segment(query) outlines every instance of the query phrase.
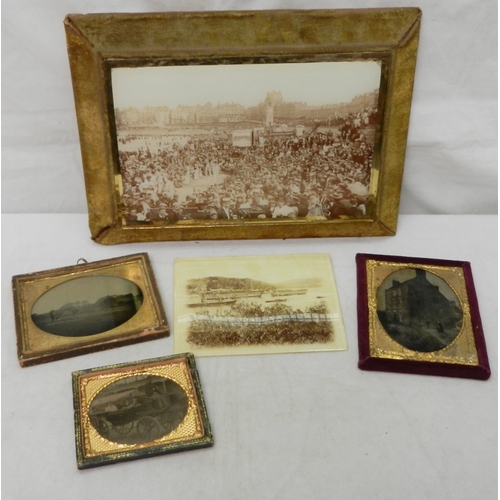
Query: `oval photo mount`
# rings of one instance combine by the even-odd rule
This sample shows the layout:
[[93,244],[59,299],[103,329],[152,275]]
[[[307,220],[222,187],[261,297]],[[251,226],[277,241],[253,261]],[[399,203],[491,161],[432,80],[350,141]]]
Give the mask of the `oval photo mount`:
[[93,399],[89,409],[90,422],[97,432],[105,439],[120,444],[140,444],[149,442],[162,438],[177,428],[187,414],[188,408],[188,398],[183,389],[174,381],[165,377],[153,375],[136,375],[123,378],[112,383],[100,391]]
[[423,269],[417,268],[406,268],[394,272],[388,275],[377,290],[377,315],[386,333],[395,341],[402,346],[417,352],[434,352],[445,348],[451,344],[458,335],[462,327],[463,313],[457,296],[448,284],[441,278]]
[[59,336],[70,337],[84,337],[106,332],[123,324],[132,318],[139,310],[143,302],[143,292],[136,284],[129,280],[121,277],[100,275],[79,277],[57,285],[40,296],[34,304],[31,311],[31,318],[34,324],[44,332]]

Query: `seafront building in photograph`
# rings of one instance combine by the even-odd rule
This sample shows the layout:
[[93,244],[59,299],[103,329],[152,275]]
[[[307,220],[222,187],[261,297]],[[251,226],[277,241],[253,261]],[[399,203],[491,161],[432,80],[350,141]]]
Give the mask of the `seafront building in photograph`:
[[172,109],[166,106],[150,106],[142,108],[131,107],[115,110],[116,123],[118,128],[148,127],[160,127],[168,125],[233,124],[240,122],[251,121],[269,124],[269,109],[272,109],[272,119],[270,125],[278,123],[288,123],[298,120],[312,121],[317,120],[332,120],[353,113],[357,113],[366,108],[376,108],[378,100],[378,89],[368,93],[356,96],[349,102],[318,106],[309,105],[305,102],[285,102],[281,91],[269,91],[261,103],[253,107],[246,107],[240,104],[232,102],[215,104],[210,101],[203,105],[181,105]]

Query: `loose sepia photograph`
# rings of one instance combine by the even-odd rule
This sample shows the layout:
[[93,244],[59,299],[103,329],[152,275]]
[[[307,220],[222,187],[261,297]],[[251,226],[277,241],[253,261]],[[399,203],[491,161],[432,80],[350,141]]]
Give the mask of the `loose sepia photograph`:
[[237,355],[313,351],[335,351],[346,350],[347,346],[339,301],[329,254],[300,254],[292,255],[182,259],[175,259],[175,331],[174,346],[175,352],[189,351],[199,356]]
[[376,176],[372,175],[374,154],[380,135],[382,110],[379,103],[383,62],[373,59],[350,60],[241,64],[226,64],[143,67],[115,67],[111,69],[112,93],[119,171],[116,186],[123,220],[128,224],[145,224],[161,221],[166,224],[188,224],[192,221],[263,220],[294,219],[327,220],[368,218],[373,207],[376,193]]

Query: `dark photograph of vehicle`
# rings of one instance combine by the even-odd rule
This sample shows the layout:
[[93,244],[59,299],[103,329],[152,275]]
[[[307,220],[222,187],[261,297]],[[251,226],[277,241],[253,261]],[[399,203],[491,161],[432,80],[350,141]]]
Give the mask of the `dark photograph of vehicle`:
[[188,399],[183,389],[173,380],[159,376],[146,374],[125,377],[111,384],[98,393],[91,403],[89,413],[91,424],[103,438],[116,443],[125,444],[138,444],[150,442],[159,439],[175,430],[186,416],[188,409]]

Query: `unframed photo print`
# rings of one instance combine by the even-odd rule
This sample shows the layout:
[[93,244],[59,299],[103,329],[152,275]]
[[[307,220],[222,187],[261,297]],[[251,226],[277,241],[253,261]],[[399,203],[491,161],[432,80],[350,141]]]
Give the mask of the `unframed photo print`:
[[328,351],[347,350],[347,345],[339,302],[329,254],[302,254],[296,255],[175,259],[175,352],[189,351],[199,356],[238,355],[314,351]]

